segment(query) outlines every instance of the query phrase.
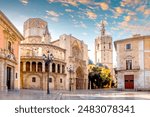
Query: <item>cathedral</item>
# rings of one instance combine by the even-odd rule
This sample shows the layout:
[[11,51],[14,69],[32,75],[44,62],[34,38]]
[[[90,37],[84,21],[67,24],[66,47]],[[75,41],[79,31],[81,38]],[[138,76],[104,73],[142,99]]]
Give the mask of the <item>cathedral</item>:
[[[47,90],[47,86],[50,90],[70,90],[83,89],[87,89],[88,85],[88,48],[86,44],[82,41],[76,38],[71,35],[67,35],[65,34],[60,36],[58,40],[52,41],[50,40],[52,39],[48,29],[48,23],[45,21],[39,18],[31,18],[24,22],[24,36],[25,40],[21,42],[20,53],[21,53],[20,72],[20,88],[24,89],[28,89]],[[47,62],[43,57],[44,54],[47,57],[52,56],[53,60],[51,60],[48,65]]]
[[101,35],[98,36],[95,40],[95,64],[101,67],[102,66],[103,66],[110,69],[112,72],[113,70],[113,58],[112,60],[113,56],[113,52],[112,41],[112,37],[108,35],[106,35],[105,26],[104,22],[102,20],[101,29]]

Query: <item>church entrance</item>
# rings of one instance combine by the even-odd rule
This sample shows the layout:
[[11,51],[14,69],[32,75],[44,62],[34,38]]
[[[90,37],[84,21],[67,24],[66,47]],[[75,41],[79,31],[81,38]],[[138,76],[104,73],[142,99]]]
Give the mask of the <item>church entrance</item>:
[[11,88],[11,68],[9,67],[7,67],[7,82],[6,80],[8,90],[12,89]]
[[79,67],[76,71],[76,87],[77,91],[79,89],[84,89],[84,75],[82,69]]
[[124,77],[125,85],[125,89],[134,89],[134,75],[125,75]]

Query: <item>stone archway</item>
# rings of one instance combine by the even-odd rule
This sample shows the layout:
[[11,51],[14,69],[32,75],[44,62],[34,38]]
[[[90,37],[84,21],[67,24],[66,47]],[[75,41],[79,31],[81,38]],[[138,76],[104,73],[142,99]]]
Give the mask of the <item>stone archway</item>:
[[82,67],[78,67],[76,71],[76,89],[84,89],[84,73],[82,69],[80,68]]

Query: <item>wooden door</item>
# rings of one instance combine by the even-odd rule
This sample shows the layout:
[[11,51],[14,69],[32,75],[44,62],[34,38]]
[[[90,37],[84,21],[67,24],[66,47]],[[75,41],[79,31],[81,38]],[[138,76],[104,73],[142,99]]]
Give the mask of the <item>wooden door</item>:
[[125,75],[124,78],[125,85],[125,89],[134,89],[134,75]]

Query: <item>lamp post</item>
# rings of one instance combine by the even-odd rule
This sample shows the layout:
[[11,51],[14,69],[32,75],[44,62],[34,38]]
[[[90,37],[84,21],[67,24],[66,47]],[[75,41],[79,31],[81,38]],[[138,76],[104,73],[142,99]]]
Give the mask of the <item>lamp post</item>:
[[44,53],[42,57],[44,58],[43,59],[48,66],[48,70],[47,79],[47,94],[50,94],[49,85],[49,79],[50,67],[50,63],[52,63],[54,58],[53,54],[48,51],[47,53],[47,57]]
[[74,71],[74,67],[70,65],[71,66],[67,67],[67,71],[69,72],[70,76],[69,88],[70,92],[72,90],[71,86],[72,82],[71,73],[75,72]]

